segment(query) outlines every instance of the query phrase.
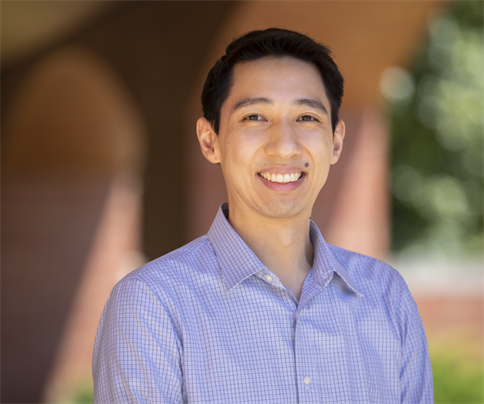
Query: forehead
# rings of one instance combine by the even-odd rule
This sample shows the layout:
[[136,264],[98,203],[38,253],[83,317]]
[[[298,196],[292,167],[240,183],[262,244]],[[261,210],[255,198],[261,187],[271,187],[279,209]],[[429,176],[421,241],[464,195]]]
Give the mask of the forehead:
[[286,93],[292,93],[295,97],[298,95],[309,95],[308,92],[323,99],[327,98],[325,87],[320,73],[318,69],[314,64],[289,56],[278,57],[272,56],[267,56],[256,60],[238,63],[233,67],[232,87],[228,98],[246,95],[245,92],[258,92],[267,96],[271,93],[275,93],[282,96]]

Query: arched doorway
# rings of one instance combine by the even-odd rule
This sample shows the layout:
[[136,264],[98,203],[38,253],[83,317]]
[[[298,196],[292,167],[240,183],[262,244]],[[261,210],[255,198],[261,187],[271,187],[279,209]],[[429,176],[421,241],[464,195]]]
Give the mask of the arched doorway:
[[139,179],[144,157],[144,136],[142,123],[135,106],[111,70],[93,54],[78,48],[69,48],[58,51],[36,64],[23,82],[14,102],[5,117],[4,136],[2,272],[4,289],[2,293],[3,402],[38,402],[42,398],[59,401],[71,394],[85,380],[90,380],[91,356],[95,333],[102,309],[112,287],[126,272],[136,267],[140,249],[140,208],[141,186]]

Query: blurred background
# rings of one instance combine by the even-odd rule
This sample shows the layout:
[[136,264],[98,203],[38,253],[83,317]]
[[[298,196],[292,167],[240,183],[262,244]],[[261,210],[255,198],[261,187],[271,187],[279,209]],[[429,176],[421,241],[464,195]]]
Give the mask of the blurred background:
[[225,190],[220,170],[203,159],[196,139],[195,122],[201,114],[200,94],[207,72],[234,37],[250,30],[275,26],[301,31],[328,45],[347,82],[341,115],[347,127],[344,152],[317,201],[312,215],[328,242],[385,260],[401,272],[415,297],[426,331],[433,365],[436,403],[483,403],[483,112],[484,86],[483,1],[395,1],[247,2],[1,1],[2,258],[1,403],[92,402],[91,356],[96,328],[105,303],[114,284],[131,270],[207,232],[220,203],[225,202]]

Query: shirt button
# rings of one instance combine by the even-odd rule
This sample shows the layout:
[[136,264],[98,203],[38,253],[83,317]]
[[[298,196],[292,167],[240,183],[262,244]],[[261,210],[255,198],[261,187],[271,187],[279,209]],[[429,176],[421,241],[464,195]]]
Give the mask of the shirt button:
[[311,384],[310,383],[310,378],[309,377],[305,377],[304,379],[304,383],[307,385]]
[[265,277],[268,282],[271,282],[272,281],[272,277],[270,275],[266,275]]

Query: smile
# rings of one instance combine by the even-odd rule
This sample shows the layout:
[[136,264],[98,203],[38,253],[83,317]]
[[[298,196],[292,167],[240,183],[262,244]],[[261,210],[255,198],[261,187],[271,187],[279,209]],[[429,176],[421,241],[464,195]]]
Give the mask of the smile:
[[302,176],[302,172],[297,173],[277,174],[265,173],[261,172],[257,174],[267,180],[276,183],[287,183],[294,182],[298,181],[301,177]]

